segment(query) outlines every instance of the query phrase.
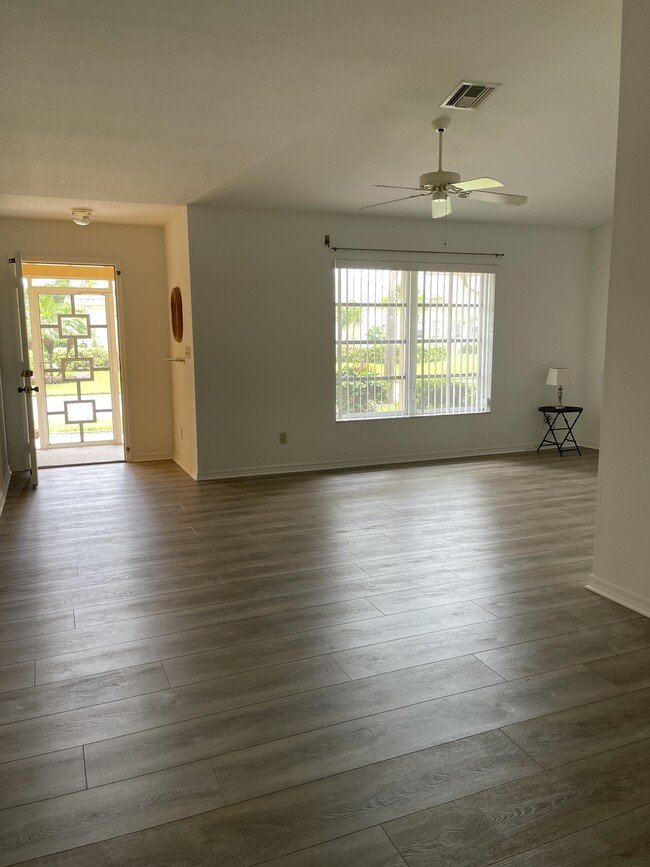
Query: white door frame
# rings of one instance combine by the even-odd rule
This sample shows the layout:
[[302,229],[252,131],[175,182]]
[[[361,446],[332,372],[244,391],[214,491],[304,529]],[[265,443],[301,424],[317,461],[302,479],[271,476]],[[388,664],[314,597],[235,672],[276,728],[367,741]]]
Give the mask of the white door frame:
[[85,265],[107,266],[113,267],[114,275],[115,311],[116,315],[119,363],[120,390],[122,399],[121,412],[125,461],[130,461],[130,423],[128,409],[128,385],[125,373],[127,369],[127,354],[124,336],[124,305],[122,297],[122,275],[121,260],[113,257],[87,257],[22,254],[22,263],[40,264]]
[[[58,448],[76,448],[81,446],[106,445],[119,445],[123,443],[122,411],[118,377],[119,361],[118,345],[115,332],[117,324],[113,289],[61,287],[37,287],[30,284],[28,293],[32,336],[32,348],[34,359],[34,367],[41,381],[41,388],[37,402],[39,418],[39,429],[41,433],[41,449]],[[47,385],[45,381],[45,374],[41,331],[43,326],[40,315],[39,295],[74,295],[97,295],[105,298],[106,324],[109,356],[114,361],[109,367],[109,377],[111,392],[111,410],[113,418],[113,439],[87,443],[61,443],[51,446],[49,439],[48,413],[46,408],[47,400]]]

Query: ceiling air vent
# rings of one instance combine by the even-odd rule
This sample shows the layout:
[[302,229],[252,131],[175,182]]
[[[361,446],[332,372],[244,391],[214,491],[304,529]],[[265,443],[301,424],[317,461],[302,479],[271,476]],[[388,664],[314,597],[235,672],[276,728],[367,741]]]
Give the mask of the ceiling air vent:
[[447,107],[465,110],[474,110],[501,84],[496,84],[462,81],[442,103],[440,107]]

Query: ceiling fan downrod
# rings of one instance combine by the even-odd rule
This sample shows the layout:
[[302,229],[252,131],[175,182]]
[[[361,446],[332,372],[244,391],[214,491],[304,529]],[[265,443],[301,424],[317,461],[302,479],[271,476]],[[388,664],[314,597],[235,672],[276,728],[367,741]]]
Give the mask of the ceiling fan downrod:
[[449,118],[442,117],[435,120],[432,123],[438,134],[438,141],[439,155],[438,170],[434,172],[429,172],[419,177],[419,187],[424,191],[431,191],[447,189],[448,187],[460,182],[461,178],[460,174],[453,172],[445,172],[442,168],[442,149],[443,135],[446,130],[449,123]]

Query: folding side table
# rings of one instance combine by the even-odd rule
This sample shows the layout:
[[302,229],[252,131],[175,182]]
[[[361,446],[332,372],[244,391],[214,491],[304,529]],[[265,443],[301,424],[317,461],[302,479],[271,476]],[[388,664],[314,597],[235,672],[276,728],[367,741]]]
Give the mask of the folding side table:
[[[573,434],[573,429],[583,411],[583,407],[573,406],[539,406],[538,411],[543,413],[547,426],[547,430],[537,449],[537,453],[544,447],[556,447],[562,457],[563,451],[576,450],[581,455],[580,450]],[[574,416],[571,422],[567,416]],[[571,445],[565,446],[568,441]]]

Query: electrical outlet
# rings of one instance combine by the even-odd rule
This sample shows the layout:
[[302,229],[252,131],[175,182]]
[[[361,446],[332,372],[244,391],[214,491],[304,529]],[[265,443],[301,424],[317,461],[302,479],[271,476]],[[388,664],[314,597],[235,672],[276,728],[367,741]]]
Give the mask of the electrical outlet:
[[287,432],[280,432],[279,435],[279,441],[281,445],[286,445],[288,441],[288,437]]
[[186,347],[185,345],[185,358],[190,359],[191,357],[191,348],[188,344]]
[[183,438],[183,428],[181,425],[180,430],[180,435],[181,441]]

